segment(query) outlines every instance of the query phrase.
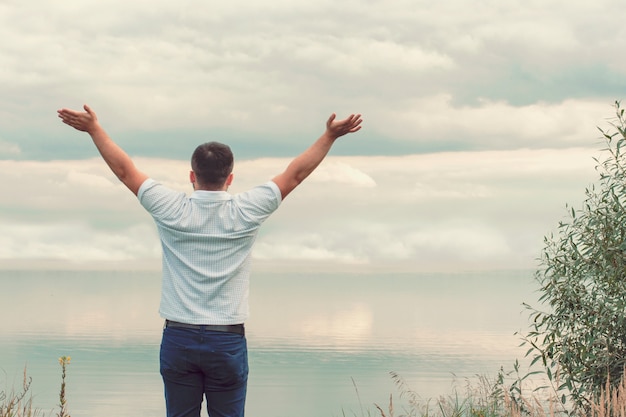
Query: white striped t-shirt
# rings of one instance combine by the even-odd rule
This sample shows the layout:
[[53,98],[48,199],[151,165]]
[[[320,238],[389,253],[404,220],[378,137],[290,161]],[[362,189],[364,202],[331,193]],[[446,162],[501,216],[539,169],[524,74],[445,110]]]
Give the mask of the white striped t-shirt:
[[160,314],[165,319],[191,324],[241,324],[248,318],[248,303],[251,251],[260,225],[277,209],[281,202],[281,194],[277,184],[270,182],[234,196],[224,191],[195,191],[189,196],[182,192],[172,190],[149,178],[141,186],[138,192],[139,201],[155,220],[162,245],[162,284]]

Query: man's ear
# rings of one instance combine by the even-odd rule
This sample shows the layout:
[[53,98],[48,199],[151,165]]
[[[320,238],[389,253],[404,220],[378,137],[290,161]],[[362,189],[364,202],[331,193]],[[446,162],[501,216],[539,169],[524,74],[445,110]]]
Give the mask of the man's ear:
[[196,176],[194,171],[190,171],[189,175],[189,179],[192,184],[195,183],[196,183]]
[[226,181],[226,185],[229,186],[231,185],[234,178],[234,174],[231,172],[227,178]]

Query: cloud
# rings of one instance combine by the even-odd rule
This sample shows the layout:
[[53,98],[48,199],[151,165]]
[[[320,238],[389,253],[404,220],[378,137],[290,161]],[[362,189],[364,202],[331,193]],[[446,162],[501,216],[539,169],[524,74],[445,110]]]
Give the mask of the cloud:
[[[401,44],[388,40],[378,40],[353,37],[321,36],[294,40],[297,47],[289,48],[296,51],[295,60],[312,65],[320,63],[333,73],[354,76],[364,76],[391,72],[390,70],[412,74],[416,72],[426,72],[451,69],[454,65],[453,60],[449,57],[439,53],[421,48],[419,45]],[[393,68],[388,67],[393,62]]]
[[329,263],[350,264],[359,264],[368,263],[367,259],[358,256],[352,251],[340,246],[346,242],[337,241],[334,236],[311,233],[295,235],[292,233],[283,233],[274,235],[270,242],[264,241],[259,243],[255,248],[254,257],[260,260],[270,260],[282,259],[288,261],[308,261]]
[[[96,230],[83,221],[73,221],[69,220],[63,222],[45,223],[41,224],[0,222],[0,229],[4,232],[0,238],[0,260],[17,260],[62,261],[72,264],[82,264],[87,266],[93,262],[109,262],[158,258],[159,252],[159,246],[154,241],[156,235],[150,225],[142,224],[126,228],[120,231]],[[153,239],[146,239],[147,235]]]
[[[612,1],[477,2],[445,1],[426,5],[415,1],[350,0],[339,5],[332,1],[238,0],[224,3],[147,1],[67,2],[0,2],[1,61],[0,74],[0,174],[5,185],[0,213],[7,230],[5,258],[51,253],[57,258],[130,259],[154,255],[154,235],[136,231],[150,229],[150,219],[98,159],[89,138],[62,125],[55,116],[55,109],[91,104],[107,130],[149,173],[173,188],[189,191],[188,158],[194,146],[209,139],[230,143],[238,158],[234,193],[269,179],[322,133],[328,114],[363,113],[365,126],[359,133],[339,140],[330,159],[285,203],[259,236],[258,259],[323,260],[339,263],[399,262],[467,265],[472,257],[488,264],[528,265],[537,251],[538,242],[567,201],[575,200],[590,177],[592,148],[599,147],[597,127],[613,114],[611,105],[625,89],[626,59],[618,52],[626,47],[625,29]],[[63,236],[55,248],[49,235]],[[19,244],[29,249],[19,256]],[[124,250],[114,248],[117,237]]]
[[449,94],[400,102],[392,107],[372,115],[374,127],[380,126],[385,119],[387,126],[384,133],[389,136],[409,142],[421,143],[425,147],[436,147],[439,141],[456,147],[475,149],[489,149],[550,148],[579,147],[593,145],[594,139],[598,137],[596,126],[601,125],[605,117],[611,114],[609,103],[598,101],[586,101],[570,100],[556,104],[541,102],[524,106],[514,106],[505,102],[498,102],[482,99],[478,107],[456,106]]
[[375,180],[361,170],[356,169],[348,164],[337,161],[331,161],[323,166],[312,178],[312,181],[343,183],[355,186],[369,188],[377,186]]
[[106,191],[107,189],[118,188],[120,184],[112,182],[110,176],[106,176],[76,171],[69,171],[65,179],[67,186],[71,187],[74,186],[88,186],[91,188],[98,188],[102,191]]
[[[53,118],[58,107],[92,104],[114,136],[130,140],[138,155],[170,157],[172,143],[166,143],[167,136],[222,136],[244,148],[263,142],[253,148],[264,156],[284,155],[286,148],[293,149],[293,138],[319,134],[329,113],[363,112],[370,138],[382,139],[361,147],[347,148],[347,153],[394,154],[462,149],[504,149],[584,146],[583,142],[623,89],[626,61],[614,52],[626,43],[617,14],[603,13],[612,7],[608,0],[596,3],[548,1],[540,4],[444,2],[426,7],[411,1],[384,2],[376,1],[342,3],[341,9],[329,1],[316,2],[264,0],[250,4],[239,1],[224,4],[152,2],[134,2],[132,6],[115,0],[101,4],[70,1],[60,5],[41,0],[26,3],[3,2],[0,23],[2,39],[0,81],[4,93],[0,105],[0,135],[20,159],[59,159],[69,155],[90,156],[88,147],[77,148],[68,131]],[[602,27],[616,28],[610,35]]]
[[[488,267],[532,267],[540,251],[543,237],[555,228],[564,215],[566,202],[574,206],[584,198],[584,188],[595,180],[593,156],[597,153],[583,147],[559,150],[537,150],[454,152],[394,157],[330,157],[297,189],[284,201],[280,209],[262,227],[253,256],[260,262],[307,262],[332,268],[396,264],[411,269],[481,268]],[[0,256],[3,260],[71,260],[85,262],[159,260],[159,245],[152,221],[129,191],[119,184],[101,160],[38,162],[0,161],[0,174],[6,179],[4,192],[0,197],[2,237]],[[232,192],[236,193],[268,180],[288,166],[289,157],[237,161]],[[191,193],[188,181],[188,161],[139,158],[135,162],[143,170],[172,188]]]
[[15,157],[20,155],[21,151],[20,147],[16,144],[0,140],[0,158],[8,158]]

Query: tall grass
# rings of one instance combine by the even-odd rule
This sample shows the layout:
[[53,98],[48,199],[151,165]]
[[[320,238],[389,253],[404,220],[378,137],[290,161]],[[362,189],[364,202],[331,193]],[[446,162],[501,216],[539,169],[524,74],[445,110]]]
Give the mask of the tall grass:
[[373,403],[373,408],[366,408],[360,405],[360,413],[350,413],[342,412],[343,417],[566,417],[626,417],[626,368],[621,383],[614,388],[608,380],[598,397],[593,400],[590,407],[585,409],[566,409],[561,398],[546,393],[547,388],[538,390],[534,389],[526,393],[516,388],[516,385],[505,385],[501,374],[494,381],[479,375],[473,380],[467,380],[464,389],[455,388],[452,394],[433,399],[423,400],[416,392],[412,390],[401,376],[392,372],[391,377],[399,392],[397,398],[390,394],[388,404]]
[[[400,394],[395,402],[393,394],[389,395],[389,403],[382,405],[373,402],[373,410],[363,406],[356,382],[353,380],[360,407],[358,414],[354,412],[347,414],[342,410],[342,417],[529,417],[626,417],[626,368],[618,386],[613,386],[608,378],[605,386],[587,409],[566,410],[560,399],[553,395],[545,395],[536,389],[527,394],[521,388],[519,379],[512,384],[506,385],[502,371],[494,381],[481,375],[472,380],[466,380],[464,390],[454,389],[453,394],[424,401],[407,383],[398,373],[390,372],[391,377]],[[33,406],[30,390],[32,380],[24,369],[22,388],[10,392],[0,391],[0,417],[30,417],[45,416],[41,411]],[[58,359],[61,366],[61,388],[59,394],[59,410],[56,417],[69,417],[66,395],[66,372],[71,358],[65,356]]]
[[59,364],[61,365],[62,371],[61,387],[59,395],[59,406],[60,410],[56,417],[71,417],[68,413],[67,409],[66,388],[66,368],[70,363],[71,357],[67,356],[63,356],[59,358]]
[[[31,388],[32,378],[28,376],[25,367],[23,375],[23,382],[20,390],[11,389],[9,392],[0,390],[0,417],[31,417],[44,416],[40,409],[34,407],[32,400]],[[58,359],[61,366],[61,388],[59,394],[59,412],[55,415],[58,417],[70,417],[67,406],[66,391],[66,371],[71,359],[69,356],[64,356]]]
[[590,408],[590,417],[626,417],[626,369],[625,367],[620,384],[616,387],[611,386],[611,382],[608,378],[604,389],[602,389],[600,394],[593,402]]
[[6,391],[0,391],[0,417],[31,417],[39,415],[39,411],[33,408],[32,401],[32,397],[30,393],[30,387],[32,382],[31,378],[27,376],[26,369],[24,369],[23,377],[23,381],[21,389],[17,391],[13,389],[7,393]]

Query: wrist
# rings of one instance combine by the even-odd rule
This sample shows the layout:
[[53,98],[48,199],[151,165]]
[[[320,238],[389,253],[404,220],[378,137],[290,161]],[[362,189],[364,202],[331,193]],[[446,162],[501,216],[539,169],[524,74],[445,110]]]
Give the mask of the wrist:
[[93,122],[85,128],[86,132],[92,136],[97,135],[102,132],[103,132],[103,129],[100,124],[96,121]]
[[333,131],[326,130],[323,136],[326,139],[332,142],[333,142],[341,135],[336,135],[338,134],[331,132]]

